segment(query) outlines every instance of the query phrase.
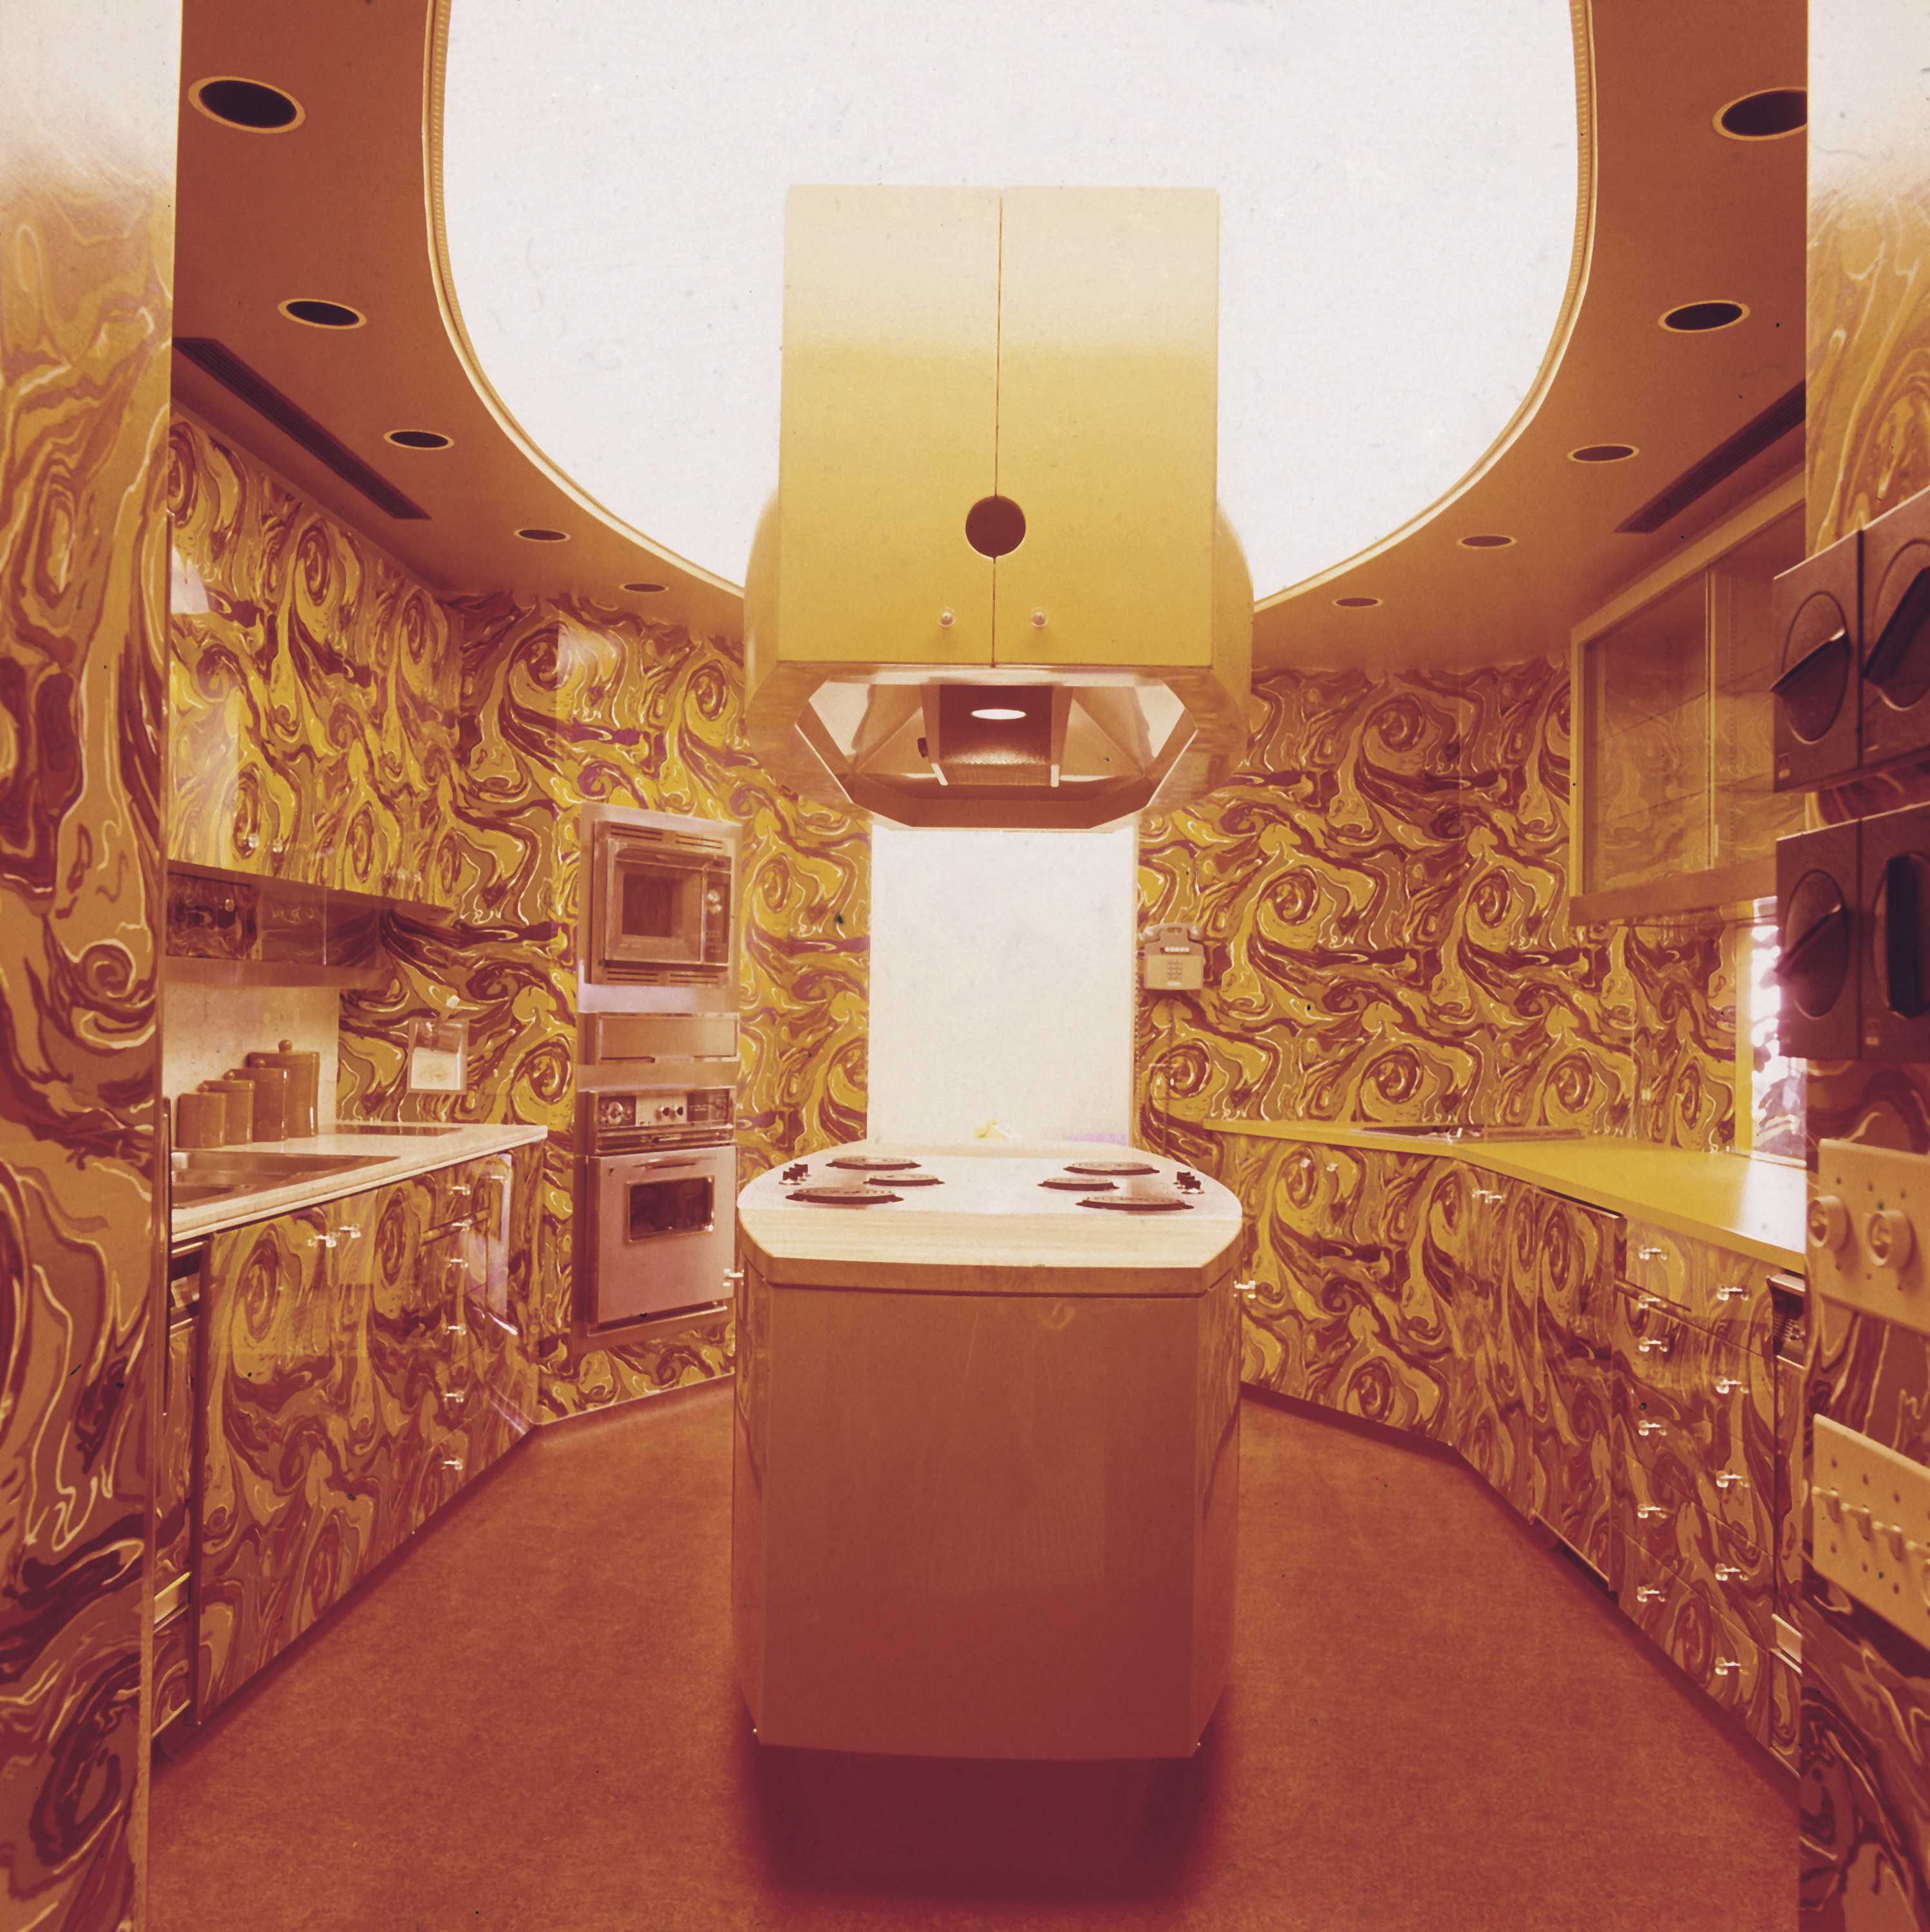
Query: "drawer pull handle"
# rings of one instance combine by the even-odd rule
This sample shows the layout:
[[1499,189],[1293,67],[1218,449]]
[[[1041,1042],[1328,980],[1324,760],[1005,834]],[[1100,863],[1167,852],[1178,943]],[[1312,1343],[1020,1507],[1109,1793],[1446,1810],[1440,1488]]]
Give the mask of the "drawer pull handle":
[[1727,1301],[1745,1298],[1748,1292],[1745,1286],[1733,1284],[1726,1284],[1717,1288],[1715,1298],[1719,1301]]
[[1739,1567],[1733,1564],[1718,1563],[1714,1567],[1714,1575],[1718,1583],[1725,1583],[1734,1581],[1741,1577],[1743,1573]]
[[1637,1252],[1638,1258],[1645,1262],[1653,1262],[1664,1258],[1665,1250],[1660,1246],[1651,1244],[1637,1244]]
[[1643,1520],[1653,1520],[1662,1518],[1667,1514],[1663,1506],[1655,1504],[1643,1504],[1637,1507],[1636,1512],[1637,1518]]
[[1637,1297],[1637,1306],[1640,1310],[1648,1312],[1660,1312],[1667,1306],[1664,1298],[1649,1292],[1643,1292]]
[[1669,1353],[1670,1343],[1663,1338],[1651,1337],[1640,1340],[1637,1344],[1638,1352],[1644,1354],[1656,1354],[1665,1356]]
[[1504,1198],[1502,1192],[1478,1187],[1474,1190],[1475,1197],[1479,1201],[1491,1204],[1502,1202]]
[[1715,1393],[1719,1396],[1726,1397],[1735,1393],[1743,1386],[1739,1378],[1724,1376],[1717,1378],[1714,1384]]
[[1712,1666],[1713,1674],[1718,1678],[1726,1678],[1735,1676],[1739,1673],[1740,1668],[1739,1662],[1733,1659],[1722,1658],[1716,1660]]
[[1663,1598],[1664,1593],[1660,1587],[1650,1586],[1638,1586],[1635,1594],[1637,1601],[1644,1603],[1658,1601]]
[[1645,1419],[1637,1424],[1637,1434],[1646,1438],[1664,1433],[1664,1425],[1659,1422]]
[[1717,1474],[1715,1479],[1718,1490],[1726,1492],[1732,1489],[1747,1488],[1747,1480],[1745,1477],[1731,1472],[1724,1472]]

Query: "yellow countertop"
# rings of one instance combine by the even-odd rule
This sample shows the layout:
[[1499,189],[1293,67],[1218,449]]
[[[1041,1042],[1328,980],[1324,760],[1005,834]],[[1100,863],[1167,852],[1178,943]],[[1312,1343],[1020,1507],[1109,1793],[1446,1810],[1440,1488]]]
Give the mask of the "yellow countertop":
[[432,1132],[398,1132],[393,1125],[369,1124],[336,1126],[316,1136],[250,1144],[239,1151],[365,1156],[370,1165],[299,1181],[269,1185],[176,1208],[171,1216],[171,1240],[176,1244],[235,1226],[324,1203],[465,1161],[547,1139],[548,1130],[542,1126],[516,1124],[452,1125]]
[[1217,1118],[1196,1124],[1214,1132],[1454,1158],[1481,1168],[1549,1189],[1589,1204],[1801,1273],[1803,1270],[1806,1175],[1802,1168],[1775,1160],[1670,1148],[1615,1136],[1596,1136],[1492,1142],[1376,1130],[1370,1126],[1328,1121],[1272,1121]]

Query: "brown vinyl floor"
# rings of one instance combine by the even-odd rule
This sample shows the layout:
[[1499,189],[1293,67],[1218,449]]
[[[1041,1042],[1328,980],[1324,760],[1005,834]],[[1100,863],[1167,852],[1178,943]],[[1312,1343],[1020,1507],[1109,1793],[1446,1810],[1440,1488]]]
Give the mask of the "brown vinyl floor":
[[729,1394],[719,1389],[550,1433],[520,1452],[296,1649],[155,1783],[151,1932],[710,1932],[710,1928],[1199,1928],[1217,1932],[1777,1932],[1794,1925],[1796,1819],[1790,1781],[1703,1709],[1623,1626],[1610,1603],[1457,1466],[1301,1413],[1249,1402],[1244,1412],[1240,1588],[1233,1683],[1197,1759],[1159,1766],[989,1766],[762,1752],[734,1691],[728,1649]]

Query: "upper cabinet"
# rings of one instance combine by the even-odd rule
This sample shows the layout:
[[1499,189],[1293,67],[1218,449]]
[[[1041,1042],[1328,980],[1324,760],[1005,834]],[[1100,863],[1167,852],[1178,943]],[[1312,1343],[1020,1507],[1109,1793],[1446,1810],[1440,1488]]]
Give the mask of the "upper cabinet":
[[995,493],[998,417],[999,194],[995,190],[796,188],[788,198],[783,339],[784,404],[780,441],[782,572],[776,621],[787,658],[836,662],[873,654],[930,664],[990,664],[993,652],[993,561],[967,541],[966,512]]
[[1209,190],[1064,189],[794,188],[788,203],[779,488],[760,525],[746,577],[746,731],[766,767],[798,792],[907,823],[1073,827],[1109,823],[1221,782],[1244,749],[1253,592],[1238,540],[1217,507],[1218,201]]
[[995,657],[998,662],[1041,665],[1205,664],[1210,661],[1217,475],[1218,230],[1217,196],[1210,191],[1022,189],[1004,194],[998,320],[998,492],[1024,515],[1024,540],[996,562]]
[[1802,552],[1800,478],[1766,492],[1576,628],[1574,637],[1574,758],[1571,879],[1578,917],[1613,919],[1718,907],[1773,894],[1775,839],[1801,826],[1801,800],[1774,790],[1774,686],[1781,646],[1770,618],[1770,585]]

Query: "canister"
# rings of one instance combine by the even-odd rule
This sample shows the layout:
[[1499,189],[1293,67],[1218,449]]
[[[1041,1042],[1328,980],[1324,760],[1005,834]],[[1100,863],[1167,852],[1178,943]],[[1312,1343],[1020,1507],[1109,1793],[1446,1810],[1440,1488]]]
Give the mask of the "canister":
[[280,1141],[286,1137],[290,1074],[286,1066],[249,1065],[233,1070],[233,1076],[248,1080],[254,1087],[254,1138],[257,1141]]
[[174,1146],[177,1148],[203,1148],[220,1145],[224,1136],[226,1111],[224,1096],[203,1091],[194,1091],[180,1094],[175,1102]]
[[317,1132],[320,1054],[317,1050],[295,1050],[290,1039],[280,1040],[276,1052],[252,1051],[245,1058],[249,1068],[281,1066],[288,1072],[287,1105],[283,1131],[287,1136],[312,1136]]
[[243,1144],[254,1138],[254,1085],[250,1082],[231,1076],[202,1082],[201,1091],[220,1095],[224,1101],[226,1112],[224,1139],[228,1144]]

